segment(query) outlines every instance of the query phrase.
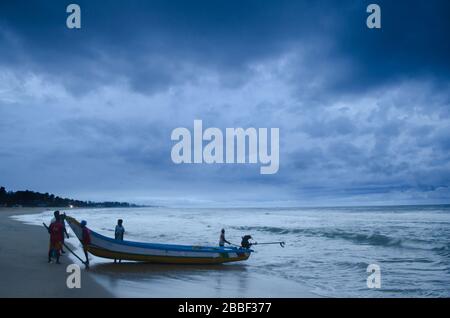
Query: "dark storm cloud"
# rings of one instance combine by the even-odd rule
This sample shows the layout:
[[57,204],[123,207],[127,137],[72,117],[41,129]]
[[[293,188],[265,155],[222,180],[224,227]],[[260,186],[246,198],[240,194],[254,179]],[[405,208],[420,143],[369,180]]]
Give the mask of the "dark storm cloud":
[[[450,178],[449,156],[450,62],[449,58],[450,3],[446,1],[376,1],[382,7],[382,30],[370,30],[365,26],[367,1],[163,1],[77,1],[82,10],[82,30],[68,30],[65,25],[67,1],[1,1],[0,7],[0,117],[2,176],[13,186],[56,191],[60,189],[82,194],[110,190],[132,198],[138,189],[152,189],[157,196],[176,190],[187,196],[198,197],[200,193],[220,197],[234,190],[235,198],[247,196],[250,200],[303,199],[322,195],[326,197],[394,193],[387,199],[414,200],[414,191],[438,194],[430,199],[437,200],[446,194]],[[281,171],[275,176],[260,176],[256,166],[174,166],[170,159],[170,131],[179,126],[192,128],[193,119],[203,119],[206,126],[227,127],[281,127]]]
[[66,69],[67,85],[82,82],[88,75],[91,83],[109,81],[124,75],[134,88],[141,91],[162,89],[186,74],[181,73],[183,63],[205,64],[224,73],[241,72],[252,62],[282,54],[290,48],[305,48],[311,52],[309,59],[319,67],[326,60],[327,67],[334,68],[333,63],[348,62],[346,73],[338,74],[327,83],[334,93],[365,88],[401,77],[415,75],[419,72],[435,76],[448,76],[450,71],[448,35],[450,25],[448,1],[433,1],[432,5],[419,1],[378,1],[382,8],[382,29],[368,31],[365,25],[367,1],[317,1],[313,3],[296,1],[134,1],[126,5],[119,1],[81,1],[83,30],[79,31],[68,30],[65,26],[65,2],[41,1],[8,1],[1,4],[2,44],[6,49],[1,54],[3,63],[14,62],[55,75],[60,74],[62,68]]

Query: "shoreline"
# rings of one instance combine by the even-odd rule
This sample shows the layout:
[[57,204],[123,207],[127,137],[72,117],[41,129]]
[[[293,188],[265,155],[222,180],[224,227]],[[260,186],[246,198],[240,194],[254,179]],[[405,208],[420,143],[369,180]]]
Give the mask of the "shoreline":
[[[254,298],[279,297],[294,298],[298,297],[311,298],[322,297],[307,290],[299,283],[280,277],[274,279],[269,275],[252,271],[251,263],[200,266],[149,264],[134,262],[125,262],[121,264],[114,264],[110,261],[106,261],[93,256],[89,272],[82,269],[82,288],[77,290],[66,288],[66,279],[69,275],[65,271],[67,265],[73,263],[81,264],[67,254],[62,259],[63,265],[47,264],[48,235],[43,227],[39,226],[42,219],[37,222],[26,223],[10,218],[10,216],[39,214],[52,208],[0,208],[0,239],[5,242],[1,235],[8,239],[16,244],[5,253],[5,244],[0,243],[0,251],[6,255],[13,254],[13,260],[5,259],[0,260],[0,272],[5,273],[12,273],[0,288],[0,297],[74,297],[97,298],[102,297],[135,298],[202,298],[206,297],[219,298],[237,297],[242,298]],[[14,268],[15,264],[22,255],[27,259],[32,259],[22,268]],[[32,252],[18,253],[32,240]],[[46,281],[55,277],[61,280],[57,284],[54,280],[49,286],[45,285]],[[34,275],[32,281],[23,278]],[[14,289],[7,288],[16,281]],[[45,286],[45,291],[39,290],[39,286]],[[50,212],[46,219],[51,217]],[[77,253],[77,247],[73,248]]]
[[1,283],[0,288],[0,297],[5,298],[23,297],[30,298],[101,298],[114,296],[94,280],[91,274],[81,266],[81,288],[69,289],[66,285],[66,280],[69,275],[66,271],[66,267],[73,262],[66,253],[61,259],[61,265],[47,263],[47,255],[49,240],[48,235],[43,227],[25,224],[9,218],[14,215],[35,214],[51,208],[0,208],[0,251],[2,255],[0,262]]

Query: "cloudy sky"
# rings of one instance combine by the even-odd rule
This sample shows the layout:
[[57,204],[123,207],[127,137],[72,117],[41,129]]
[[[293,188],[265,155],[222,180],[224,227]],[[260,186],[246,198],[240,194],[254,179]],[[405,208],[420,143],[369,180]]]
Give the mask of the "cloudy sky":
[[[29,189],[82,199],[99,200],[123,200],[140,203],[174,204],[315,205],[450,203],[450,1],[375,1],[381,6],[382,28],[377,30],[366,28],[366,7],[371,1],[196,0],[188,1],[23,1],[4,0],[0,4],[0,184],[11,190]],[[171,131],[179,126],[192,129],[194,119],[202,119],[205,127],[280,127],[280,171],[273,175],[259,175],[259,165],[175,165],[171,159]],[[66,27],[66,5],[76,2],[81,6],[82,29],[73,31]]]

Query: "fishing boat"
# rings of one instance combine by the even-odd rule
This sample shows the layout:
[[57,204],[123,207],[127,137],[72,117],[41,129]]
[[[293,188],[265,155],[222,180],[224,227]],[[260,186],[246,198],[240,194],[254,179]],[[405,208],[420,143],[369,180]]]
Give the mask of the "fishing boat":
[[[249,249],[234,247],[220,247],[179,245],[170,244],[148,243],[136,242],[123,240],[122,241],[107,237],[89,229],[91,237],[91,242],[87,247],[88,252],[94,255],[102,258],[146,262],[151,263],[174,264],[217,264],[247,260],[253,251]],[[82,237],[82,229],[80,223],[74,218],[67,216],[66,220],[69,225],[79,240],[81,241]]]

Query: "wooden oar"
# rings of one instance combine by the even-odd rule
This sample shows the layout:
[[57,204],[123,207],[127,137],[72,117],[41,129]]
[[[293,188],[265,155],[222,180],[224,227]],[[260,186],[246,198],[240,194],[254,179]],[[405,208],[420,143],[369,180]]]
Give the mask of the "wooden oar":
[[[74,251],[63,242],[64,248],[65,246],[67,250],[71,253],[87,267],[85,268],[89,268],[89,263],[87,261],[83,261]],[[44,223],[43,222],[44,227],[49,231],[49,227]]]

